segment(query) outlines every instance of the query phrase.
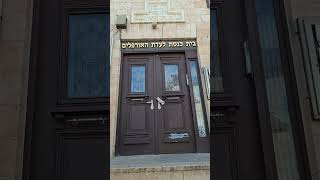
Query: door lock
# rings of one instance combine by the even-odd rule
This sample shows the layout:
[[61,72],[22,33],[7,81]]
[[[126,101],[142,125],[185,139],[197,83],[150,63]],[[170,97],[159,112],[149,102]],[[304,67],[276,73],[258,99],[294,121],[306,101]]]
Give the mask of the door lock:
[[161,104],[163,106],[165,103],[166,102],[159,97],[156,98],[156,99],[158,102],[158,108],[160,111],[161,108]]
[[148,101],[145,103],[150,104],[151,104],[150,107],[151,111],[152,110],[154,109],[154,105],[153,100]]

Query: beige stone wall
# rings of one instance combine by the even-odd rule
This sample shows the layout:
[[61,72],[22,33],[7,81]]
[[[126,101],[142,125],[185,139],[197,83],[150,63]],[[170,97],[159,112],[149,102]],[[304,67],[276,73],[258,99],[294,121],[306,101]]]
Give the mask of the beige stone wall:
[[309,160],[313,177],[314,180],[320,179],[320,122],[314,121],[312,119],[312,115],[309,98],[307,91],[306,77],[304,76],[305,72],[299,68],[303,66],[302,54],[300,44],[299,34],[297,32],[297,18],[301,17],[320,16],[320,1],[316,0],[284,0],[285,4],[289,30],[291,45],[295,68],[296,66],[295,73],[299,75],[296,76],[299,89],[298,88],[302,115],[306,118],[303,120],[307,146],[309,155]]
[[30,34],[31,26],[32,4],[32,0],[0,0],[0,9],[2,7],[2,22],[0,19],[0,180],[8,180],[21,179],[22,172],[22,162],[24,139],[24,130],[26,106],[26,95],[28,71]]
[[[131,24],[131,17],[132,11],[144,11],[145,5],[145,0],[111,0],[110,18],[111,30],[111,37],[113,42],[112,49],[111,76],[111,100],[110,98],[111,106],[111,111],[110,122],[111,132],[110,136],[111,144],[111,156],[113,156],[115,151],[115,143],[116,129],[118,105],[119,81],[121,59],[120,44],[120,39],[143,39],[182,38],[196,38],[198,46],[198,57],[200,61],[200,66],[209,66],[210,58],[210,36],[209,38],[210,30],[210,11],[207,7],[206,0],[171,0],[171,7],[177,9],[183,9],[185,13],[185,23],[159,23],[156,29],[153,29],[151,24]],[[120,32],[116,29],[115,23],[116,19],[116,15],[126,15],[128,19],[128,24],[127,29]]]

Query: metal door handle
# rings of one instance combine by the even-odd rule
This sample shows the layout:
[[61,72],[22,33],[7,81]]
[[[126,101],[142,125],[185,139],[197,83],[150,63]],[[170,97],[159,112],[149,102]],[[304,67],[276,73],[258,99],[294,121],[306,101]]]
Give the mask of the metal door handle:
[[165,101],[158,97],[156,99],[158,102],[158,109],[160,110],[161,109],[161,105],[164,105],[165,103]]
[[252,67],[251,62],[251,58],[249,48],[248,41],[245,41],[243,44],[244,51],[245,57],[246,69],[246,73],[248,77],[252,77],[253,75]]
[[154,105],[153,100],[148,101],[145,103],[150,104],[151,104],[150,107],[151,111],[152,110],[154,109]]
[[133,101],[143,101],[145,99],[143,98],[133,98],[129,100]]

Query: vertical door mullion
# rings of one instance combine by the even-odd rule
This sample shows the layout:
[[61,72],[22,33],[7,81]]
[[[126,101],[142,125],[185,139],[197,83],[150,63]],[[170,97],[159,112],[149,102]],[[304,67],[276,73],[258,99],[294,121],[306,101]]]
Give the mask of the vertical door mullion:
[[154,107],[155,105],[154,112],[154,124],[155,124],[154,128],[155,128],[154,132],[156,141],[155,140],[156,154],[159,154],[160,152],[160,148],[159,146],[161,138],[160,135],[160,127],[159,129],[160,123],[159,115],[160,111],[158,109],[158,104],[156,98],[156,97],[160,96],[160,91],[161,93],[160,87],[159,87],[162,82],[160,78],[161,70],[162,72],[162,67],[160,59],[160,56],[157,54],[153,54],[152,62],[153,66],[153,72],[152,70],[153,76],[153,80],[154,84],[153,89],[153,93]]

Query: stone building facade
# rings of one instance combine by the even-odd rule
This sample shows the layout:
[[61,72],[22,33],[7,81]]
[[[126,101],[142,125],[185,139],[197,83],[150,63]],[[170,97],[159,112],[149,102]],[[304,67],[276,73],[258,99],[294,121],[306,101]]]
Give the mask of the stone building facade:
[[[29,78],[35,71],[31,62],[36,57],[31,55],[32,39],[37,39],[42,35],[33,27],[33,22],[39,21],[39,11],[39,7],[46,8],[48,6],[40,6],[38,0],[0,0],[0,117],[0,180],[13,180],[28,179],[28,166],[23,164],[29,159],[26,147],[28,133],[31,129],[28,123],[28,95],[33,89]],[[135,22],[132,16],[135,12],[142,12],[146,10],[145,0],[130,1],[126,0],[112,0],[110,10],[110,55],[111,59],[110,68],[110,156],[113,160],[116,156],[116,146],[117,126],[119,107],[120,80],[122,56],[122,42],[137,41],[144,42],[149,39],[153,40],[196,40],[197,46],[196,50],[200,68],[204,68],[210,66],[210,12],[209,3],[203,0],[171,0],[170,7],[184,12],[184,19],[179,22],[155,22],[141,23]],[[301,144],[302,153],[299,162],[303,161],[301,172],[305,172],[303,176],[297,179],[309,179],[316,180],[320,179],[320,125],[315,115],[315,109],[312,98],[317,92],[310,92],[309,71],[305,67],[307,53],[303,40],[309,35],[304,34],[302,30],[307,23],[301,22],[311,22],[315,27],[319,24],[320,2],[312,0],[284,0],[282,1],[274,1],[275,12],[285,12],[285,14],[277,13],[277,27],[283,36],[279,39],[287,50],[288,62],[287,66],[292,76],[285,80],[290,82],[293,96],[289,96],[290,102],[295,105],[297,123],[300,128],[295,132]],[[147,172],[136,169],[116,169],[112,172],[114,179],[131,178],[142,179],[146,177],[169,179],[204,179],[209,177],[208,166],[198,166],[196,171],[190,171],[190,167],[172,169],[160,167],[151,169]],[[116,27],[117,15],[124,15],[128,18],[127,28],[120,31]],[[209,118],[209,100],[204,97],[207,115]],[[241,1],[246,8],[251,7],[244,2],[254,2],[252,1]],[[205,77],[201,77],[202,84],[206,87]],[[216,160],[216,164],[227,162],[221,157],[222,161]],[[215,5],[224,1],[211,1]],[[203,88],[203,97],[208,92]],[[247,173],[246,179],[252,178]],[[179,156],[172,156],[179,160]],[[268,150],[274,149],[271,145]],[[253,51],[257,48],[251,46]],[[53,143],[48,140],[48,144]],[[56,11],[53,7],[52,12]],[[227,172],[221,171],[222,174]],[[49,163],[42,166],[47,166]]]
[[[110,101],[111,107],[110,111],[111,113],[110,118],[111,136],[111,158],[115,153],[115,141],[117,121],[119,91],[120,82],[121,48],[121,40],[141,40],[156,39],[160,40],[169,39],[195,39],[197,43],[197,51],[200,63],[200,67],[210,67],[210,12],[206,1],[184,0],[179,0],[169,1],[171,10],[180,10],[184,12],[184,19],[180,22],[177,23],[173,22],[158,22],[155,29],[152,27],[152,23],[136,23],[132,22],[132,14],[135,12],[147,11],[146,6],[147,1],[143,0],[138,1],[111,1],[111,25],[112,39],[111,67],[110,72],[111,76],[111,90]],[[127,17],[128,21],[127,29],[119,30],[116,27],[116,19],[117,15],[124,15]],[[209,102],[206,97],[207,111],[208,112],[208,106]],[[205,90],[204,93],[208,93]]]
[[[124,1],[113,0],[111,3],[110,17],[111,39],[111,43],[110,90],[110,139],[111,175],[111,179],[139,179],[145,176],[156,177],[164,179],[171,179],[174,177],[178,179],[189,176],[193,179],[209,179],[209,156],[205,157],[203,166],[180,162],[179,155],[172,155],[171,160],[166,163],[180,163],[181,169],[176,169],[175,166],[171,166],[171,171],[158,169],[154,167],[156,165],[145,165],[142,170],[131,168],[125,168],[113,165],[120,161],[121,157],[121,146],[117,142],[117,138],[120,138],[120,131],[125,131],[119,127],[122,120],[121,116],[125,116],[121,111],[123,100],[120,94],[124,91],[123,78],[127,75],[126,71],[131,71],[124,68],[124,64],[126,63],[125,52],[131,45],[125,44],[128,42],[144,43],[149,42],[149,49],[145,48],[148,54],[158,53],[174,53],[179,52],[179,47],[174,47],[174,42],[184,44],[183,46],[188,46],[188,42],[193,43],[199,64],[200,77],[203,88],[201,92],[204,104],[203,111],[206,112],[206,117],[209,117],[209,103],[208,92],[205,85],[205,78],[203,72],[204,68],[210,69],[210,11],[206,1],[188,0],[152,1],[147,0],[131,1],[124,0]],[[119,16],[124,16],[127,20],[127,28],[118,30],[117,26]],[[151,48],[153,42],[164,42],[166,47],[162,48]],[[160,161],[154,160],[153,164],[161,165]],[[144,48],[130,48],[138,51]],[[161,110],[157,109],[157,103],[154,108],[160,112]],[[152,96],[147,99],[152,101]],[[152,80],[157,83],[160,80]],[[166,103],[162,108],[166,108]],[[186,53],[183,49],[182,54]],[[176,113],[180,114],[179,109]],[[150,118],[146,121],[152,121]],[[188,113],[184,112],[188,117]],[[119,141],[123,141],[122,137]],[[142,158],[142,162],[146,160]],[[140,160],[136,160],[138,164]],[[123,166],[131,166],[125,164]],[[151,73],[156,75],[156,72]],[[190,101],[186,98],[185,101]]]

